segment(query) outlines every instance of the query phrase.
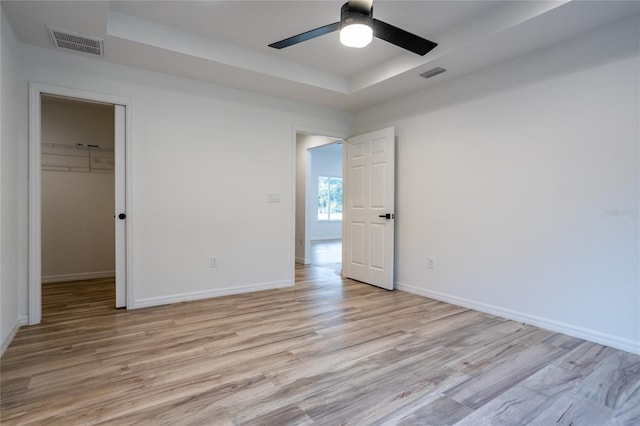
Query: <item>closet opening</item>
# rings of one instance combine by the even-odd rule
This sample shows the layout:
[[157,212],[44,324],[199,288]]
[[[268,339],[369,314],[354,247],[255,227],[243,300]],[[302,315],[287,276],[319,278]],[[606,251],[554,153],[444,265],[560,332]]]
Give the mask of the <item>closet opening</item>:
[[63,314],[66,310],[76,309],[80,306],[103,307],[107,309],[115,309],[115,230],[114,226],[115,196],[115,105],[42,94],[41,99],[41,161],[40,165],[41,181],[41,258],[42,308],[44,317]]

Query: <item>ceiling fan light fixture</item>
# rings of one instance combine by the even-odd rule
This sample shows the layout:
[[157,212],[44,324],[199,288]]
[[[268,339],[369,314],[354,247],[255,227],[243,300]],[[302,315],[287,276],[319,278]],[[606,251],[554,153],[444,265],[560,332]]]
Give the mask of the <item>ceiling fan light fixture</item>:
[[373,18],[373,0],[350,0],[341,6],[340,21],[319,27],[267,45],[276,49],[281,49],[340,30],[340,40],[343,45],[351,47],[361,48],[370,44],[374,35],[378,38],[419,55],[423,56],[437,46],[437,43],[431,41],[380,20]]
[[373,38],[373,31],[371,27],[367,25],[358,23],[354,23],[343,27],[340,31],[340,42],[347,47],[362,48],[370,44]]

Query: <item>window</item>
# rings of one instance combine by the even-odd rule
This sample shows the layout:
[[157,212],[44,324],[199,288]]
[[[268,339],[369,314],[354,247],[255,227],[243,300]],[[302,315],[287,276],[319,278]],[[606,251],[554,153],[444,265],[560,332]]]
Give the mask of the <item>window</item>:
[[336,177],[319,176],[318,181],[318,220],[335,221],[342,221],[342,178]]

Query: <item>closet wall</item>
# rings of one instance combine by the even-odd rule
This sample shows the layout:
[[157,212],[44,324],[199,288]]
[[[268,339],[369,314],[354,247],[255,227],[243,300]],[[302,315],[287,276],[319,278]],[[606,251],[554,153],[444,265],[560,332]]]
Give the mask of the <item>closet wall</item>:
[[115,268],[114,199],[113,149],[114,139],[114,106],[87,103],[52,97],[42,97],[42,282],[65,281],[113,276]]

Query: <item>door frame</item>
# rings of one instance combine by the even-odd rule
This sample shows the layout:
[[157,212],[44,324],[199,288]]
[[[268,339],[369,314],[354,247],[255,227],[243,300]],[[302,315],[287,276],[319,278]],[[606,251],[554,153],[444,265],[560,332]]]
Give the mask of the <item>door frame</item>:
[[[132,147],[131,139],[132,115],[132,99],[77,89],[34,82],[29,82],[29,112],[28,116],[29,126],[29,207],[28,283],[28,318],[29,326],[40,323],[42,316],[42,290],[41,263],[42,251],[41,226],[41,95],[50,95],[74,98],[90,102],[98,102],[125,106],[125,159],[131,159]],[[133,307],[133,285],[131,277],[131,225],[125,228],[126,272],[126,307]],[[131,161],[125,161],[125,197],[129,215],[132,203]]]

